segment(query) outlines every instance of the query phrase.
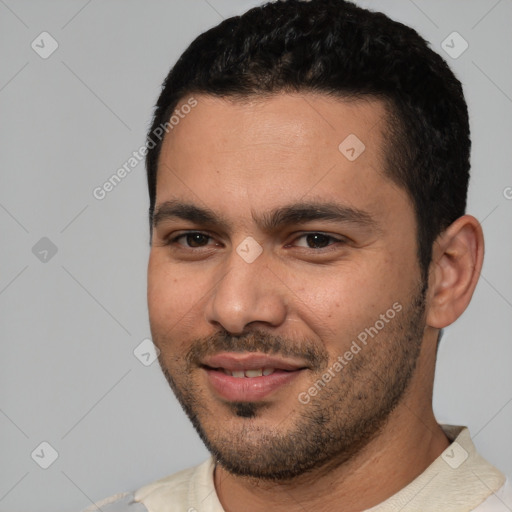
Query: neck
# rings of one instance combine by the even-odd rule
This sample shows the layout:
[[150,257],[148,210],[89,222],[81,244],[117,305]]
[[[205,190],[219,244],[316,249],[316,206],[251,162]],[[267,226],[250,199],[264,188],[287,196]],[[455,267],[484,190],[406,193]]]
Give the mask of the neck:
[[232,475],[218,465],[215,471],[215,484],[217,493],[226,512],[241,510],[252,512],[268,511],[270,507],[276,512],[284,511],[291,512],[309,510],[322,511],[332,510],[343,504],[344,512],[358,512],[372,507],[384,501],[415,479],[436,459],[450,443],[436,421],[432,411],[431,403],[421,404],[405,398],[391,415],[380,433],[370,440],[366,446],[350,459],[336,466],[333,459],[334,469],[321,468],[286,482],[271,482]]

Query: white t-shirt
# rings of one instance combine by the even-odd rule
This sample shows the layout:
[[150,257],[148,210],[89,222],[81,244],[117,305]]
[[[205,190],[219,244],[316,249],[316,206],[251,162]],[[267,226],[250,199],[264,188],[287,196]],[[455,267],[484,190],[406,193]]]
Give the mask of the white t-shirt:
[[[477,453],[467,428],[458,426],[440,425],[452,443],[424,472],[400,491],[367,512],[499,512],[510,512],[512,508],[512,485],[501,472],[490,464]],[[99,509],[103,512],[225,512],[216,494],[213,477],[215,465],[212,457],[198,466],[177,473],[147,485],[132,493],[119,494],[90,507],[82,512],[95,512]]]

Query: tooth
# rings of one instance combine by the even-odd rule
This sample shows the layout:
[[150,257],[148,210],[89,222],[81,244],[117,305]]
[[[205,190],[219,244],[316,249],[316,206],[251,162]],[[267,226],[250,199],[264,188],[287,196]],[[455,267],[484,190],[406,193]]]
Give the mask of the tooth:
[[226,375],[231,376],[232,376],[232,374],[229,370],[225,369],[222,369],[222,370]]
[[260,368],[261,369],[251,370],[246,370],[245,372],[245,376],[248,377],[258,377],[262,376],[262,369]]
[[264,368],[262,374],[264,376],[270,375],[276,371],[272,368]]
[[245,377],[244,371],[243,370],[241,371],[232,371],[232,376],[237,378],[241,378]]

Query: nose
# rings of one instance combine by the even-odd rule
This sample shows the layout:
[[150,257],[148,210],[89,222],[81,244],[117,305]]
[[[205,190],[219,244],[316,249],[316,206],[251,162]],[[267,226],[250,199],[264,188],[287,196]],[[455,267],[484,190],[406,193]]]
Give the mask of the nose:
[[285,321],[287,309],[286,288],[278,276],[270,268],[264,253],[259,256],[255,261],[249,263],[233,251],[226,264],[222,269],[222,273],[208,298],[205,312],[207,321],[217,327],[221,326],[227,331],[235,335],[239,335],[246,331],[249,324],[259,324],[269,327],[277,327]]

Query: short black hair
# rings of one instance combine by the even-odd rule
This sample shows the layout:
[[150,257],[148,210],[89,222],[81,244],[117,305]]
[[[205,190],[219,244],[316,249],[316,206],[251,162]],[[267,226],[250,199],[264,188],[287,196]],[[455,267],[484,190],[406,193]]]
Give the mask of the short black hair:
[[[251,9],[242,15],[229,18],[197,37],[181,56],[166,78],[156,105],[152,126],[148,133],[148,143],[157,127],[167,122],[180,101],[192,94],[204,94],[236,100],[282,92],[314,92],[342,98],[374,98],[384,101],[388,115],[385,137],[385,175],[406,190],[413,203],[417,222],[418,257],[424,280],[427,276],[432,254],[432,245],[439,234],[465,212],[470,163],[470,139],[468,114],[461,84],[445,62],[415,30],[391,19],[382,13],[369,11],[344,0],[279,0]],[[155,205],[157,166],[162,144],[160,139],[146,154],[147,177],[150,200],[150,230]]]

